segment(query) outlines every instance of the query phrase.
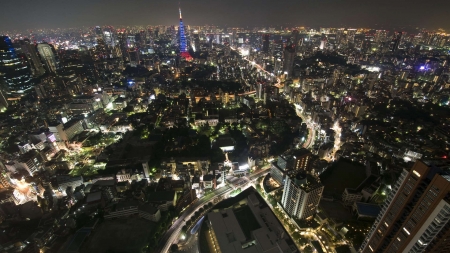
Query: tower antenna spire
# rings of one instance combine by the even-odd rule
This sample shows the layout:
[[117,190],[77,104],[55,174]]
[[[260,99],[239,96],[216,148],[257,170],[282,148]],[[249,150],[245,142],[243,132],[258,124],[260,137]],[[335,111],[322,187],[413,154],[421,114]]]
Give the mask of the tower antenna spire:
[[182,19],[181,9],[180,5],[180,1],[179,4],[179,11],[180,19]]

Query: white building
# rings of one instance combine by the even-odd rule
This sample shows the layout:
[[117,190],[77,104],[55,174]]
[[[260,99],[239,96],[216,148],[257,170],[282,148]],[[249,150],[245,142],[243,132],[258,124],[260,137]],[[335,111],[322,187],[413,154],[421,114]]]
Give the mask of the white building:
[[324,187],[319,180],[311,175],[304,173],[299,173],[294,177],[288,177],[285,184],[282,199],[282,205],[286,212],[291,216],[296,217],[300,219],[312,219],[317,210],[317,207],[321,198]]

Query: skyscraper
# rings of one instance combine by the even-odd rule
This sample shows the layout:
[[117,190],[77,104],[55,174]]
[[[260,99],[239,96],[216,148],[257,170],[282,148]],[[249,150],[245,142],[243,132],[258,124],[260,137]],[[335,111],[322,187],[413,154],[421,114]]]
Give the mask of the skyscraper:
[[180,17],[179,22],[179,41],[180,53],[181,57],[185,58],[185,59],[189,60],[192,58],[189,53],[188,50],[185,33],[184,25],[182,19],[181,8],[179,8],[179,13]]
[[17,54],[13,46],[9,37],[5,36],[0,36],[0,83],[5,86],[0,88],[1,89],[7,89],[11,93],[23,93],[28,90],[32,88],[31,71],[26,61],[25,62],[26,57],[21,58]]
[[47,43],[37,44],[37,49],[41,57],[41,58],[45,65],[48,71],[55,73],[58,68],[58,64],[56,60],[55,53],[53,52],[53,48],[48,44]]
[[283,54],[284,59],[283,68],[284,74],[288,75],[287,76],[286,78],[288,77],[292,77],[293,68],[295,53],[296,48],[294,44],[289,44],[291,45],[286,46],[284,50],[284,56]]
[[44,74],[45,70],[39,57],[36,49],[36,45],[32,43],[31,43],[29,39],[25,39],[19,41],[22,51],[27,56],[28,60],[32,67],[32,71],[34,76],[40,76]]
[[263,48],[262,46],[263,50],[262,51],[267,54],[269,53],[270,41],[270,34],[264,34],[263,37]]
[[287,178],[284,186],[282,200],[282,205],[284,209],[290,216],[302,219],[310,220],[316,212],[324,187],[317,178],[311,175],[304,172],[298,172],[295,176]]
[[404,169],[388,197],[381,211],[363,243],[359,252],[367,253],[378,252],[450,252],[450,171],[442,169],[433,164],[427,164],[421,161],[417,161],[409,171]]
[[395,32],[395,33],[392,40],[390,44],[391,50],[393,52],[397,51],[398,48],[401,41],[402,36],[402,32]]
[[295,47],[298,47],[299,37],[300,39],[299,35],[299,31],[297,30],[293,30],[291,36],[291,43],[295,45]]

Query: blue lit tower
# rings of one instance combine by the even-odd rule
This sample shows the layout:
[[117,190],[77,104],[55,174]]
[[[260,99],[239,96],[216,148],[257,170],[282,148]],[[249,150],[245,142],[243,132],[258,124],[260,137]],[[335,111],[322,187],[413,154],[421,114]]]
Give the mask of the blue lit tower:
[[185,32],[184,25],[182,19],[181,8],[179,8],[180,21],[179,25],[179,29],[180,43],[179,42],[180,50],[180,55],[184,58],[188,60],[192,59],[188,51],[187,45]]
[[184,25],[182,19],[181,8],[179,8],[180,22],[179,27],[180,45],[180,52],[183,53],[187,52],[186,35],[185,37]]
[[0,36],[0,82],[1,88],[6,88],[10,94],[11,93],[22,94],[32,88],[32,84],[31,71],[24,57],[23,57],[17,53],[9,37],[5,36]]

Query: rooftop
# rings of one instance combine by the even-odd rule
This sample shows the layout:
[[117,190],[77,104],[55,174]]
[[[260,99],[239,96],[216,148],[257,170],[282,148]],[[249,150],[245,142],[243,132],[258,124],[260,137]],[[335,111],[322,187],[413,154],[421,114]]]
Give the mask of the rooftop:
[[89,203],[99,201],[101,200],[101,195],[103,194],[99,191],[100,192],[91,193],[87,196],[86,203]]
[[141,211],[143,211],[150,214],[154,214],[159,210],[150,204],[145,204],[138,207],[140,208],[137,208]]
[[153,202],[169,201],[173,201],[175,197],[175,191],[156,191],[158,192],[153,192],[149,193],[147,197],[148,201]]
[[359,215],[374,217],[377,217],[381,210],[380,206],[379,206],[375,204],[365,203],[359,202],[355,202],[356,209]]

